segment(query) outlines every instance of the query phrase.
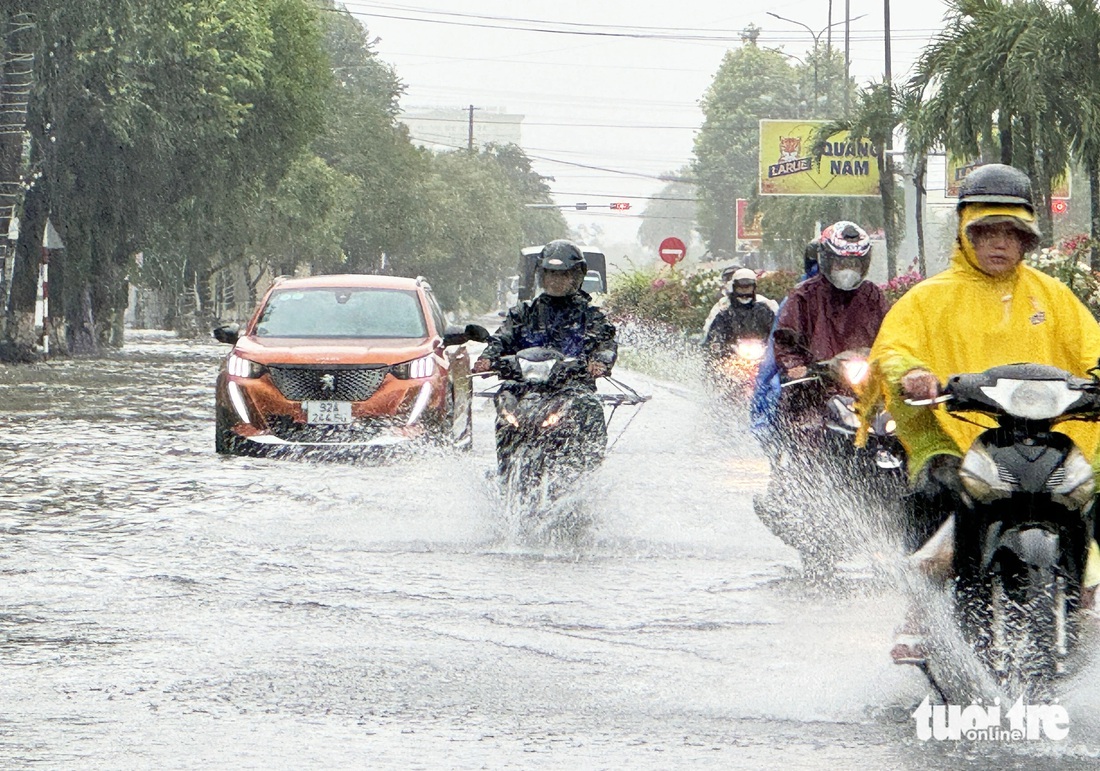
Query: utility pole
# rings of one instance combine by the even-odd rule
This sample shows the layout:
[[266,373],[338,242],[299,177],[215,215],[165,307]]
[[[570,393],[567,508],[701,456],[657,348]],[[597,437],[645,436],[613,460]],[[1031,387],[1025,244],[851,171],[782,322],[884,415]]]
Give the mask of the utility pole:
[[471,104],[468,108],[468,151],[472,153],[474,150],[474,114],[475,106]]
[[884,19],[885,41],[885,79],[886,83],[892,86],[891,41],[890,1],[891,0],[884,0]]
[[850,7],[850,0],[845,0],[845,28],[844,61],[845,65],[844,72],[844,117],[847,118],[850,112]]

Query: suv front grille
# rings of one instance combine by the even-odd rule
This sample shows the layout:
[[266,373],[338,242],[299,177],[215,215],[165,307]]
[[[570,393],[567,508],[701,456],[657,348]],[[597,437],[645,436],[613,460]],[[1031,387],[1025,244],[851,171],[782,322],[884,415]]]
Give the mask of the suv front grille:
[[314,400],[341,401],[362,401],[370,398],[380,386],[388,371],[387,366],[369,365],[356,367],[292,366],[268,366],[274,384],[287,399],[295,401]]

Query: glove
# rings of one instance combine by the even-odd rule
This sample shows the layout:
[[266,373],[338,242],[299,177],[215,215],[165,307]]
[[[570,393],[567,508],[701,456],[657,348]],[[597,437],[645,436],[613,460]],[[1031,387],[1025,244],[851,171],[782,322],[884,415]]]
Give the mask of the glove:
[[610,367],[602,362],[593,360],[587,364],[587,372],[593,379],[606,376],[610,374]]
[[930,400],[936,398],[940,392],[940,383],[934,374],[924,369],[913,369],[906,373],[899,382],[900,390],[905,397],[915,400]]
[[915,486],[915,490],[919,493],[928,497],[933,497],[943,492],[958,497],[964,492],[959,473],[961,465],[961,458],[955,455],[943,454],[938,454],[931,457],[925,466],[919,471]]
[[485,357],[480,357],[475,362],[473,366],[473,373],[484,373],[490,371],[491,367],[491,363],[489,359]]

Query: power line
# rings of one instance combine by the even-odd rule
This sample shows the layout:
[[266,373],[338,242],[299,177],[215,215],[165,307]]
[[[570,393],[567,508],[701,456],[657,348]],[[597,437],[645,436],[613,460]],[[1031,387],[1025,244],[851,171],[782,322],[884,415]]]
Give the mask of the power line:
[[[582,123],[572,123],[531,121],[523,119],[522,125],[529,126],[567,127],[641,129],[678,130],[700,130],[700,125],[654,125],[632,124]],[[420,117],[406,113],[402,113],[398,120],[443,122],[454,123],[466,123],[466,118]],[[481,122],[486,123],[509,123],[506,121],[495,121],[483,118]]]
[[[553,163],[629,176],[633,176],[661,181],[679,181],[670,178],[666,175],[654,175],[580,163],[531,154],[525,152],[528,158]],[[410,139],[453,149],[465,150],[465,147],[416,136],[410,134]]]
[[[495,24],[435,18],[422,18],[393,14],[347,9],[349,14],[371,18],[382,18],[443,25],[541,33],[633,39],[650,39],[689,42],[734,42],[742,40],[740,32],[733,36],[695,35],[682,35],[663,33],[657,33],[614,31],[609,27],[588,30],[576,29],[556,29],[551,27],[521,26],[514,24]],[[444,15],[449,12],[425,11],[410,11],[425,14],[429,13]],[[533,21],[534,24],[556,24],[564,26],[565,23]],[[492,20],[508,21],[507,17],[487,17]],[[383,7],[360,4],[364,7]]]
[[627,199],[636,200],[652,200],[686,202],[697,202],[702,199],[697,198],[666,196],[651,196],[620,194],[605,194],[586,192],[556,191],[551,191],[553,195],[572,196],[585,196],[597,198]]
[[[484,22],[504,22],[512,24],[491,24],[448,20],[439,18],[420,18],[378,13],[374,11],[347,10],[354,15],[449,25],[557,34],[645,39],[720,42],[738,42],[742,40],[743,30],[660,27],[637,25],[610,25],[445,11],[396,5],[346,1],[343,5],[419,14],[426,16],[478,19]],[[915,39],[931,37],[941,30],[935,29],[894,30],[891,39],[904,39],[911,36]],[[868,30],[851,33],[851,40],[881,41],[885,39],[885,30]],[[798,32],[771,36],[764,33],[758,38],[776,42],[802,42],[806,36]],[[549,26],[514,26],[514,25],[553,25]]]

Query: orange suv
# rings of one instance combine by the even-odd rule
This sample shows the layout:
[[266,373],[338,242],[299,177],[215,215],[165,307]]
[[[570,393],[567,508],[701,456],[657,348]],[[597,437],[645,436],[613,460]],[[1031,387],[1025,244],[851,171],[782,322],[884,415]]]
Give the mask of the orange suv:
[[361,275],[330,275],[296,279],[276,279],[245,327],[221,326],[212,332],[217,340],[233,345],[216,380],[215,446],[218,453],[239,454],[284,447],[343,448],[382,448],[426,437],[469,448],[472,438],[469,358],[464,345],[469,339],[487,339],[488,332],[476,325],[449,328],[430,286],[424,279]]

